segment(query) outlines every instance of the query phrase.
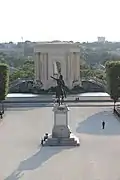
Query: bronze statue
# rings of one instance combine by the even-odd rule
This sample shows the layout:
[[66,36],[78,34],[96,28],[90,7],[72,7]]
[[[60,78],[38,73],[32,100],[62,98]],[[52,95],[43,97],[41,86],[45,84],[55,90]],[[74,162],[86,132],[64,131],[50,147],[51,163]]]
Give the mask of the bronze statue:
[[65,86],[65,82],[64,82],[62,74],[61,76],[60,74],[59,78],[56,78],[51,76],[51,78],[52,78],[57,81],[56,94],[57,102],[60,104],[58,105],[62,104],[62,103],[64,99],[65,98],[66,98]]

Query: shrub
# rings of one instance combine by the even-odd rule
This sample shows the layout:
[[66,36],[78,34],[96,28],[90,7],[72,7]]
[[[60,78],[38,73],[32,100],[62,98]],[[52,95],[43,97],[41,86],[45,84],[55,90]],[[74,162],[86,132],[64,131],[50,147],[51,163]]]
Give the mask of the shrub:
[[112,100],[113,98],[114,103],[114,107],[115,109],[115,104],[118,100],[120,96],[120,61],[110,61],[112,62],[107,62],[106,65],[106,69],[107,81],[108,91],[111,97]]
[[5,64],[0,64],[0,101],[5,100],[5,98],[8,92],[8,88],[9,78],[9,67]]

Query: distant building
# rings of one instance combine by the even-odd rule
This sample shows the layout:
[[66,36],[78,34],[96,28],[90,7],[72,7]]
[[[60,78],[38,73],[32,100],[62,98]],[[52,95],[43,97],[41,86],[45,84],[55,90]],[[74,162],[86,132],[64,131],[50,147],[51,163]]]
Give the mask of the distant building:
[[74,43],[69,42],[55,42],[49,43],[44,42],[44,43],[37,43],[34,49],[35,55],[35,80],[41,82],[43,85],[43,89],[48,89],[51,87],[52,87],[56,86],[56,82],[51,79],[51,76],[58,74],[59,76],[60,72],[63,76],[66,86],[71,89],[74,87],[74,82],[77,82],[79,85],[81,80],[80,75],[80,49],[79,45]]
[[101,43],[105,43],[105,37],[98,37],[98,42]]

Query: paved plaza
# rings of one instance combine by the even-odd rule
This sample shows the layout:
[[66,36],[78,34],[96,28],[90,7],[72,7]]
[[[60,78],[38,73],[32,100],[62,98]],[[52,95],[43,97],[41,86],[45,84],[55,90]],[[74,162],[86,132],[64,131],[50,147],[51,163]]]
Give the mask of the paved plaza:
[[[26,101],[33,102],[49,102],[49,101],[53,102],[55,98],[55,95],[44,95],[30,94],[16,93],[12,93],[7,95],[6,102],[18,102],[16,103],[21,102],[25,102],[26,104]],[[85,101],[90,102],[94,101],[99,102],[104,101],[104,102],[108,101],[112,101],[109,95],[109,94],[102,92],[93,92],[89,93],[83,93],[77,94],[67,95],[66,101],[75,101],[75,98],[78,97],[79,97],[79,100],[84,102]]]
[[[80,139],[81,146],[77,147],[44,147],[40,148],[40,137],[46,132],[51,132],[53,123],[52,107],[40,108],[18,108],[7,111],[3,121],[0,125],[0,178],[6,180],[74,180],[120,180],[120,122],[113,116],[111,107],[104,108],[100,107],[78,107],[70,108],[70,118],[69,123],[72,130]],[[101,129],[101,123],[104,119],[106,123],[105,131]]]

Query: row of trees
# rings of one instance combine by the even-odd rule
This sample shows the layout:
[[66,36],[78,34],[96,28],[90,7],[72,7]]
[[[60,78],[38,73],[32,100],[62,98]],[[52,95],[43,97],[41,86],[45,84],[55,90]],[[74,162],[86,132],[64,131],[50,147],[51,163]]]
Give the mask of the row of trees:
[[94,65],[99,63],[104,64],[108,61],[115,61],[116,59],[120,59],[120,43],[113,43],[107,42],[103,44],[104,43],[99,43],[95,42],[97,43],[85,43],[81,44],[81,58],[85,60],[89,65]]
[[[10,71],[10,83],[15,80],[19,78],[32,78],[30,79],[34,78],[34,64],[33,57],[31,56],[22,56],[21,54],[21,56],[16,53],[17,54],[13,53],[15,54],[8,54],[1,52],[0,53],[0,63],[5,64],[7,64],[12,70],[12,71]],[[13,68],[15,70],[13,71]]]
[[10,74],[10,83],[15,80],[19,78],[24,78],[22,79],[27,78],[34,79],[34,61],[32,60],[28,60],[24,62],[22,66],[21,66],[14,72]]
[[97,78],[101,80],[106,80],[106,75],[105,71],[101,70],[92,69],[88,68],[89,69],[81,69],[80,72],[81,77],[84,79]]

